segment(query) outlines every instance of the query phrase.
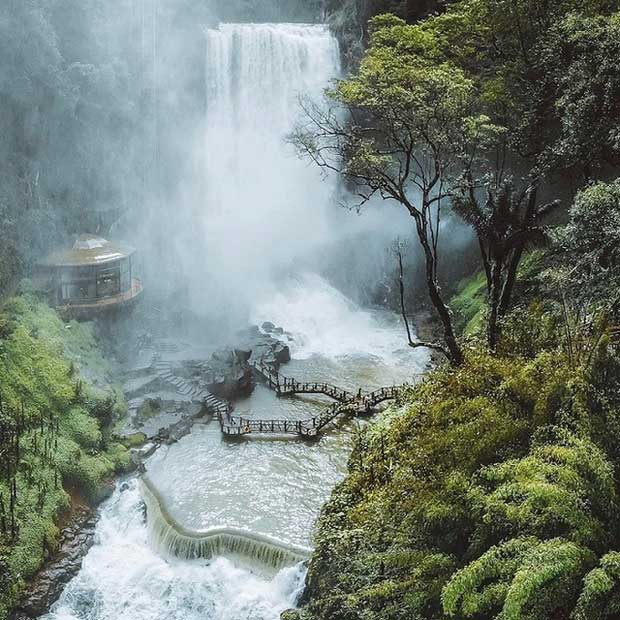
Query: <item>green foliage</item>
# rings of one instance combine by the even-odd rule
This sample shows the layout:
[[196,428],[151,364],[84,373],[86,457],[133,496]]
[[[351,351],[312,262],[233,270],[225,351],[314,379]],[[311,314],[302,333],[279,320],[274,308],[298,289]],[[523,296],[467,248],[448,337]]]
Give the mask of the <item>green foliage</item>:
[[586,578],[603,556],[620,544],[615,454],[620,444],[620,435],[605,436],[604,428],[616,429],[619,409],[612,395],[620,385],[613,353],[602,354],[595,367],[576,368],[556,349],[528,357],[494,357],[470,347],[465,365],[457,370],[437,370],[406,396],[402,409],[392,411],[356,437],[347,477],[337,488],[322,513],[309,573],[307,599],[301,615],[314,620],[391,620],[395,618],[485,620],[546,620],[552,617],[567,618],[581,609],[599,609],[607,586],[614,594],[616,586],[594,571],[591,586]]
[[504,620],[529,620],[548,618],[551,614],[566,613],[575,602],[566,597],[567,591],[575,591],[585,570],[591,565],[593,557],[592,553],[569,542],[557,538],[543,542],[535,538],[516,538],[490,549],[455,575],[445,587],[443,593],[444,610],[451,617],[481,620],[500,618]]
[[[17,495],[15,515],[18,528],[16,537],[6,536],[0,530],[0,561],[7,563],[7,585],[0,593],[0,617],[44,560],[56,547],[59,533],[57,525],[60,515],[69,508],[69,491],[90,500],[98,499],[107,480],[129,464],[129,454],[123,446],[108,443],[109,427],[115,420],[122,402],[116,403],[116,394],[111,385],[111,371],[97,347],[92,326],[76,323],[64,324],[52,309],[28,294],[8,301],[2,315],[4,324],[12,326],[0,341],[0,380],[2,408],[8,419],[19,420],[24,429],[21,434],[19,466],[15,476]],[[10,489],[3,473],[0,477],[0,493],[7,511]],[[96,378],[96,386],[85,380],[84,375]],[[76,387],[82,385],[80,398],[76,400]]]
[[369,33],[368,23],[371,17],[381,14],[392,14],[411,23],[416,21],[432,12],[440,10],[446,3],[435,0],[327,0],[325,4],[331,29],[335,32],[340,42],[346,66],[355,67],[362,57]]
[[450,305],[456,316],[456,326],[458,330],[466,336],[470,336],[478,334],[483,331],[485,319],[487,292],[487,283],[484,273],[480,272],[469,278],[462,281],[459,285],[459,292],[450,300]]
[[528,455],[519,459],[513,459],[482,469],[479,474],[477,483],[469,494],[480,523],[476,536],[480,544],[489,544],[508,535],[524,534],[543,539],[560,537],[580,545],[599,550],[607,548],[611,542],[609,535],[618,525],[618,508],[613,471],[604,453],[588,440],[560,431],[536,439]]
[[570,294],[573,299],[591,298],[593,302],[599,301],[606,302],[608,306],[617,300],[616,290],[620,282],[620,179],[610,183],[597,183],[579,192],[569,212],[569,221],[565,226],[554,231],[554,242],[560,259],[559,263],[550,274],[562,290]]
[[556,105],[557,112],[562,124],[560,137],[551,156],[563,161],[565,167],[567,163],[581,167],[590,178],[605,174],[604,168],[610,163],[617,163],[620,152],[620,114],[617,103],[620,93],[620,76],[616,67],[620,56],[620,15],[582,15],[573,12],[553,27],[541,56],[543,60],[542,65],[555,73],[559,95]]
[[[592,136],[586,136],[591,123],[598,127],[608,128],[613,122],[615,111],[610,107],[605,107],[616,84],[605,82],[606,92],[598,88],[618,58],[613,46],[605,43],[613,38],[613,31],[602,33],[591,28],[596,24],[602,30],[607,16],[618,6],[611,0],[561,0],[552,3],[524,0],[508,3],[502,0],[461,0],[451,4],[447,11],[438,17],[427,19],[417,27],[431,35],[442,57],[451,59],[464,69],[480,90],[485,111],[493,121],[507,127],[510,146],[517,158],[527,152],[526,158],[541,169],[552,167],[567,167],[567,162],[548,156],[553,150],[567,151],[562,145],[571,143],[570,133],[566,129],[580,127],[580,135],[571,134],[581,148],[593,143]],[[579,48],[579,36],[589,29],[597,44],[586,42]],[[615,139],[603,130],[594,134],[604,145]],[[595,68],[598,56],[609,54],[601,66]],[[570,106],[577,99],[583,102],[580,112]],[[595,111],[610,113],[597,120]],[[565,135],[557,130],[563,123]]]
[[614,551],[607,554],[601,558],[599,565],[586,575],[583,584],[583,589],[581,593],[573,616],[574,620],[611,620],[620,616],[620,553]]

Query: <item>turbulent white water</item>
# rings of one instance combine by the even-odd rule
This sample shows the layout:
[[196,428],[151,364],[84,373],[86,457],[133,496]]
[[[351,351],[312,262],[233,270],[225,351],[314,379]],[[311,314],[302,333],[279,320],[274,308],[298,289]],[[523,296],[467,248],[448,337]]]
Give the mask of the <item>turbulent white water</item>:
[[46,620],[276,620],[281,612],[294,605],[303,583],[304,571],[302,565],[283,569],[274,576],[260,576],[237,566],[227,559],[221,557],[211,561],[201,560],[180,560],[157,553],[150,544],[138,482],[134,480],[129,482],[124,491],[117,489],[111,499],[104,505],[96,533],[96,543],[84,560],[80,573],[67,587],[51,613],[45,616]]
[[[323,182],[316,170],[297,159],[283,141],[298,112],[298,95],[317,95],[338,72],[338,47],[325,26],[247,24],[227,25],[206,32],[206,77],[209,103],[204,134],[201,199],[175,205],[179,217],[170,223],[172,241],[177,240],[185,274],[193,281],[193,302],[232,315],[242,306],[254,322],[272,321],[291,333],[294,359],[284,371],[301,379],[328,381],[348,389],[369,389],[410,380],[423,368],[427,357],[406,347],[399,319],[388,313],[362,310],[314,272],[317,258],[334,238],[334,213],[329,206],[333,185]],[[255,439],[236,443],[224,442],[216,422],[196,425],[191,434],[170,447],[160,449],[148,464],[148,474],[163,502],[150,503],[149,526],[145,523],[139,487],[135,480],[105,503],[97,530],[97,542],[86,557],[80,574],[69,584],[48,620],[275,620],[283,610],[294,605],[305,575],[300,564],[266,575],[220,556],[189,561],[193,555],[217,556],[218,550],[259,556],[273,564],[296,558],[295,549],[311,546],[315,518],[334,485],[344,476],[351,437],[351,423],[311,444],[293,439]],[[251,398],[236,404],[237,413],[245,416],[298,418],[314,416],[326,405],[321,398],[278,399],[265,388],[259,386]],[[196,544],[195,532],[214,532],[219,534]],[[269,543],[276,538],[290,552],[278,554]]]
[[318,97],[338,72],[339,55],[337,42],[325,26],[277,24],[221,24],[219,28],[206,30],[206,58],[207,106],[204,139],[202,192],[191,207],[184,207],[179,214],[186,227],[178,251],[184,258],[184,274],[195,274],[201,285],[192,287],[193,303],[203,308],[220,308],[227,303],[233,312],[240,312],[266,284],[275,280],[293,264],[296,268],[316,257],[318,251],[332,236],[330,199],[334,184],[322,182],[319,171],[298,158],[285,140],[300,113],[299,96]]
[[262,297],[253,309],[252,322],[259,325],[266,320],[285,327],[296,337],[292,346],[295,357],[304,359],[315,355],[335,359],[351,356],[374,357],[390,366],[392,372],[397,363],[411,360],[403,334],[404,328],[392,314],[387,312],[381,317],[377,311],[364,310],[316,274],[306,273],[288,279]]

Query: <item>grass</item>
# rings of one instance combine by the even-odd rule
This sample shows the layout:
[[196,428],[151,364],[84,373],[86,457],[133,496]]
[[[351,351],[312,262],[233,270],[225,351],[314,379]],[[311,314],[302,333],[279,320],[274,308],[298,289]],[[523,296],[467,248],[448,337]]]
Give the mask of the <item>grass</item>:
[[[486,321],[487,303],[487,285],[484,271],[479,271],[470,277],[462,280],[457,287],[458,292],[450,301],[450,306],[455,315],[457,331],[465,337],[480,335],[484,330]],[[517,296],[523,297],[524,287],[530,292],[536,291],[536,279],[541,272],[544,258],[541,250],[534,250],[525,254],[518,269],[518,277],[515,292],[521,294]]]
[[[44,561],[57,548],[59,532],[58,522],[70,507],[69,491],[94,503],[99,499],[108,480],[129,465],[129,454],[126,448],[110,440],[110,427],[127,408],[119,390],[115,385],[113,370],[98,346],[94,325],[62,321],[54,310],[31,294],[25,294],[8,300],[0,316],[0,386],[5,418],[14,419],[23,413],[25,428],[20,441],[21,447],[18,469],[15,478],[17,489],[16,520],[20,528],[14,538],[0,531],[0,620],[4,619],[23,590],[28,579],[33,576]],[[7,507],[9,494],[8,481],[3,473],[0,478],[0,492]],[[39,420],[53,421],[57,430],[50,430],[51,424],[40,424]]]
[[451,300],[450,305],[455,314],[457,330],[465,336],[472,336],[480,333],[484,327],[486,310],[486,278],[484,272],[479,272],[472,277],[462,280],[458,288],[458,292]]

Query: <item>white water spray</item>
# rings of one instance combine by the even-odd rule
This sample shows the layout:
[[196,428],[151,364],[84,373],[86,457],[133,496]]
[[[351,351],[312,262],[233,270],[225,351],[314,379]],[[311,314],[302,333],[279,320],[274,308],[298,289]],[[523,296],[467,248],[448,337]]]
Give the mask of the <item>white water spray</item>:
[[294,605],[303,584],[305,570],[302,565],[288,567],[271,576],[255,574],[222,557],[211,560],[182,560],[160,555],[150,545],[138,480],[131,480],[122,492],[119,487],[111,499],[104,505],[96,533],[96,542],[85,558],[80,573],[69,584],[58,602],[43,620],[277,620],[281,612]]
[[201,531],[189,529],[177,521],[171,514],[161,494],[145,474],[143,478],[142,491],[147,511],[147,521],[150,541],[157,550],[163,554],[168,554],[181,559],[209,559],[221,556],[229,557],[251,567],[261,569],[280,569],[286,566],[296,565],[309,559],[311,552],[310,548],[283,542],[271,536],[231,527],[216,527]]
[[339,52],[336,40],[324,26],[277,24],[221,24],[219,28],[206,30],[206,61],[207,105],[203,147],[203,180],[200,199],[180,209],[177,251],[183,260],[183,273],[194,276],[199,285],[192,287],[192,301],[201,309],[245,309],[260,290],[289,270],[311,262],[333,235],[330,220],[333,182],[324,182],[318,170],[298,158],[285,140],[300,112],[299,97],[308,95],[317,98],[339,71]]

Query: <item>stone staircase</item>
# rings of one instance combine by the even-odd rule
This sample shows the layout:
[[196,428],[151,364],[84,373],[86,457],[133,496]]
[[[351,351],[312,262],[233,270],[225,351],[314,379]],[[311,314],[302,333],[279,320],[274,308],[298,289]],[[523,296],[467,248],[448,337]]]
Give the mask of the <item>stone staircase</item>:
[[162,360],[157,360],[154,364],[154,369],[160,381],[166,383],[182,396],[192,401],[197,401],[205,404],[210,411],[219,416],[230,412],[231,408],[229,403],[212,394],[205,386],[197,383],[175,374],[172,363]]

